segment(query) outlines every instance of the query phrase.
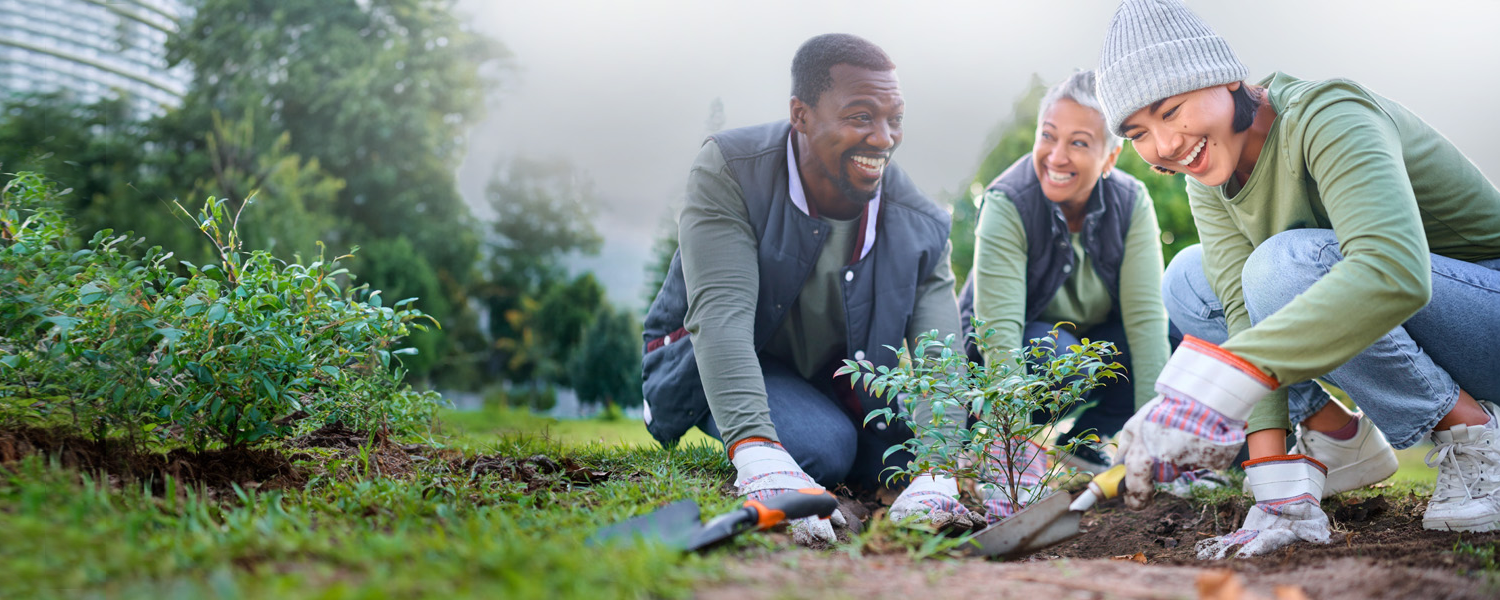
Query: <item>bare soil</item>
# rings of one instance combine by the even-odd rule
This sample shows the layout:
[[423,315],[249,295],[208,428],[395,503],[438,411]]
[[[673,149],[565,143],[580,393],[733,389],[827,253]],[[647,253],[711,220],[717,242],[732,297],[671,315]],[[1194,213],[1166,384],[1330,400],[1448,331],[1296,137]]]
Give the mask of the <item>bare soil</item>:
[[315,476],[345,477],[366,474],[401,478],[420,470],[465,479],[490,475],[492,480],[522,483],[528,493],[565,486],[585,486],[608,480],[614,474],[582,465],[570,458],[554,459],[546,456],[510,457],[499,455],[464,456],[459,452],[416,444],[402,445],[391,440],[382,432],[358,432],[335,423],[284,443],[282,448],[251,448],[223,449],[198,452],[178,448],[165,453],[134,450],[125,443],[100,442],[63,430],[28,427],[0,429],[0,468],[33,454],[56,459],[61,466],[94,475],[116,486],[148,484],[153,494],[165,494],[167,477],[178,481],[180,488],[200,489],[210,497],[234,497],[233,489],[277,489],[302,488]]
[[242,448],[197,452],[184,449],[175,449],[165,453],[139,452],[122,443],[101,442],[58,430],[28,427],[0,430],[0,467],[34,454],[51,457],[63,466],[92,474],[114,485],[146,483],[155,494],[164,494],[168,477],[216,496],[232,492],[232,487],[274,489],[300,487],[306,483],[306,477],[286,456],[274,450]]
[[[1045,598],[1205,598],[1250,600],[1256,598],[1500,598],[1500,575],[1472,553],[1454,552],[1460,539],[1475,546],[1500,542],[1500,532],[1479,534],[1426,531],[1420,525],[1427,498],[1392,491],[1367,498],[1339,497],[1323,502],[1343,540],[1331,545],[1298,544],[1268,556],[1220,561],[1198,560],[1193,546],[1200,540],[1231,532],[1243,521],[1248,499],[1227,499],[1215,505],[1195,505],[1182,499],[1162,494],[1151,508],[1140,512],[1128,511],[1119,500],[1102,503],[1083,518],[1083,536],[1012,563],[966,557],[920,560],[908,558],[905,546],[888,549],[898,554],[871,556],[868,544],[861,558],[851,558],[847,552],[810,550],[754,556],[734,564],[725,580],[701,591],[699,598],[849,597],[854,598],[992,598],[1030,600]],[[864,502],[845,499],[877,519],[885,512],[866,496]]]

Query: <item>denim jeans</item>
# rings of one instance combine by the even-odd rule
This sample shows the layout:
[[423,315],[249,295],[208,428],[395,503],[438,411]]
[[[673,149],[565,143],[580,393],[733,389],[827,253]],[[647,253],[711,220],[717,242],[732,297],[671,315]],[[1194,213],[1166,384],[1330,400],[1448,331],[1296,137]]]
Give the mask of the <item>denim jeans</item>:
[[[1320,378],[1344,390],[1396,448],[1406,448],[1422,440],[1455,405],[1460,387],[1479,399],[1500,399],[1500,258],[1471,263],[1433,254],[1431,260],[1432,297],[1428,305],[1361,353]],[[1290,230],[1272,237],[1256,248],[1242,271],[1242,285],[1251,324],[1261,322],[1327,273],[1342,258],[1334,231],[1323,229]],[[1163,275],[1163,297],[1173,329],[1220,345],[1227,339],[1227,326],[1222,306],[1203,273],[1201,246],[1193,246],[1178,253]],[[1289,386],[1289,417],[1297,424],[1323,407],[1331,398],[1315,382],[1307,381]],[[1349,311],[1357,315],[1359,298],[1349,298]]]
[[[896,452],[887,459],[881,457],[890,446],[860,427],[835,394],[831,377],[819,383],[810,382],[781,362],[761,356],[761,363],[771,420],[781,444],[805,472],[821,485],[830,489],[842,482],[870,487],[883,483],[889,474],[883,471],[888,467],[905,467],[914,457],[906,451]],[[697,426],[707,434],[722,441],[722,436],[710,412]],[[869,428],[893,427],[906,432],[903,438],[910,438],[910,429],[898,418],[886,425],[882,419],[870,422]]]
[[[1071,430],[1059,435],[1057,443],[1066,443],[1076,436],[1091,432],[1103,438],[1117,434],[1136,409],[1133,382],[1126,378],[1120,378],[1113,381],[1106,381],[1089,392],[1084,400],[1087,404],[1075,421]],[[1082,334],[1092,340],[1112,341],[1119,353],[1115,360],[1125,367],[1126,373],[1130,374],[1131,358],[1123,323],[1117,318],[1091,328]],[[1041,322],[1031,322],[1023,329],[1023,339],[1027,341],[1028,348],[1032,347],[1030,340],[1047,337],[1054,325]],[[1056,344],[1058,348],[1079,344],[1079,337],[1075,332],[1060,327]],[[1034,423],[1049,418],[1045,411],[1037,411],[1033,416]]]

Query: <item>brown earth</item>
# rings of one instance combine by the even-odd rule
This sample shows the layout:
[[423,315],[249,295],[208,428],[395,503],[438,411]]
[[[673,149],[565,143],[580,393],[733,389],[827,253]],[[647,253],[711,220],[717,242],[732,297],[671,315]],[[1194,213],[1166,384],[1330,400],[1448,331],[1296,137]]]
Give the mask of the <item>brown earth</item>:
[[124,443],[101,442],[53,429],[21,427],[0,430],[0,466],[34,454],[51,457],[62,466],[96,475],[115,485],[147,483],[154,494],[164,494],[167,477],[207,491],[213,495],[232,494],[233,487],[271,489],[299,487],[307,482],[305,474],[294,466],[286,456],[273,450],[241,448],[198,452],[178,448],[164,453],[136,451]]
[[[1459,540],[1476,545],[1500,543],[1500,533],[1470,534],[1427,531],[1420,526],[1426,498],[1390,492],[1365,498],[1339,497],[1323,503],[1343,541],[1330,545],[1298,544],[1268,556],[1220,561],[1198,561],[1193,546],[1200,540],[1233,531],[1243,519],[1248,500],[1234,499],[1197,507],[1185,500],[1163,495],[1147,511],[1127,511],[1119,500],[1102,503],[1083,518],[1083,536],[1012,563],[956,556],[918,561],[907,556],[909,547],[866,543],[861,558],[851,558],[851,552],[807,550],[749,557],[733,565],[725,580],[700,591],[699,598],[993,598],[1027,600],[1059,598],[1213,598],[1249,600],[1255,598],[1500,598],[1500,574],[1473,553],[1454,552]],[[844,500],[877,519],[884,513],[866,502]],[[869,556],[873,548],[898,553]]]
[[197,452],[179,448],[164,453],[136,450],[121,442],[100,442],[62,430],[30,427],[0,428],[0,468],[31,455],[45,455],[63,466],[97,476],[116,486],[148,484],[152,494],[165,494],[167,478],[177,480],[179,494],[190,488],[202,490],[209,498],[233,498],[235,485],[243,489],[292,489],[304,487],[312,477],[326,476],[340,478],[367,474],[401,478],[420,470],[441,475],[438,481],[489,475],[491,480],[523,483],[528,493],[564,485],[585,486],[611,479],[612,473],[587,467],[569,458],[553,459],[547,456],[513,457],[498,455],[463,456],[460,452],[416,444],[400,445],[381,433],[356,432],[336,423],[286,442],[281,448],[222,449]]

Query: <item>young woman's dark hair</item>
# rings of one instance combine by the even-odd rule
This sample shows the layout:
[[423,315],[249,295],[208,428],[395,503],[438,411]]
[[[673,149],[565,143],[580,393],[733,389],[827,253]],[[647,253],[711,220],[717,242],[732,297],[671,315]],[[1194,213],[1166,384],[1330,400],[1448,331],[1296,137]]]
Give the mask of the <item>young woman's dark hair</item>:
[[1263,94],[1250,92],[1248,84],[1241,84],[1238,88],[1230,92],[1234,103],[1234,113],[1232,123],[1232,129],[1236,134],[1245,131],[1253,124],[1256,113],[1260,106]]

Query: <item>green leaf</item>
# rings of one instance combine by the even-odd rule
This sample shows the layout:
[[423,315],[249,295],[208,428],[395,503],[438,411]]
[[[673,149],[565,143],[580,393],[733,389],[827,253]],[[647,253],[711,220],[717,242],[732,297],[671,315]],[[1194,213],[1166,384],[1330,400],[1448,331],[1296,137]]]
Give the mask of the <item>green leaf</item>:
[[104,287],[95,282],[90,281],[80,288],[79,295],[79,303],[82,305],[89,305],[104,299],[109,293]]

